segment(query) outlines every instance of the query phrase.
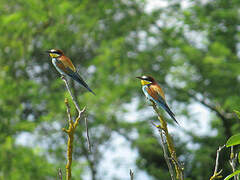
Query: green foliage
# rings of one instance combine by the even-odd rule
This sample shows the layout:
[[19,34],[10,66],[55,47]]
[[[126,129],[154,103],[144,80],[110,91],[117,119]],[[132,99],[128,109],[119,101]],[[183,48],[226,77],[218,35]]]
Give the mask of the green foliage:
[[236,175],[240,173],[240,170],[238,170],[229,175],[225,178],[224,179],[224,180],[228,180],[235,176]]
[[240,133],[238,134],[236,134],[232,136],[227,140],[226,147],[228,147],[238,145],[240,144]]
[[49,163],[46,158],[45,156],[39,154],[39,150],[35,149],[31,149],[17,145],[14,144],[14,140],[12,137],[8,136],[4,142],[1,145],[0,153],[1,159],[0,158],[1,170],[0,179],[9,179],[20,180],[24,178],[24,179],[29,180],[34,179],[38,180],[43,179],[54,179],[56,176],[56,169],[55,164]]
[[234,110],[234,111],[237,116],[239,120],[240,118],[240,112],[236,110]]
[[240,163],[240,155],[239,157],[240,153],[239,151],[238,156],[238,163]]
[[[152,129],[148,125],[150,121],[156,119],[155,115],[149,114],[145,116],[144,111],[149,112],[139,84],[135,77],[144,74],[150,74],[156,78],[163,87],[166,94],[169,105],[177,115],[192,115],[187,106],[193,102],[197,102],[212,112],[210,126],[215,135],[200,136],[192,132],[185,132],[190,136],[188,144],[194,144],[197,148],[193,149],[189,148],[183,137],[178,137],[173,133],[174,138],[178,148],[177,152],[185,163],[186,178],[197,180],[208,179],[213,171],[214,166],[216,149],[240,129],[239,123],[231,113],[240,106],[239,90],[240,86],[239,79],[240,67],[238,42],[239,36],[239,1],[234,0],[228,1],[223,0],[203,2],[199,0],[191,2],[188,7],[184,8],[175,0],[169,1],[168,7],[160,8],[148,13],[145,12],[146,1],[110,1],[106,0],[98,1],[78,0],[64,1],[12,1],[0,0],[1,21],[0,35],[0,148],[1,155],[0,172],[1,178],[17,179],[21,176],[25,179],[51,179],[56,172],[58,167],[64,167],[66,140],[61,131],[61,127],[65,127],[67,118],[63,101],[65,97],[69,97],[62,81],[44,51],[53,48],[60,48],[70,57],[82,76],[96,93],[96,98],[81,87],[71,82],[71,86],[80,103],[81,107],[87,106],[91,141],[94,142],[93,153],[89,155],[87,151],[84,123],[80,122],[75,144],[74,158],[76,162],[73,168],[76,179],[81,179],[88,165],[92,177],[96,179],[99,170],[97,167],[103,155],[99,148],[107,144],[111,138],[113,131],[123,135],[132,142],[132,147],[138,150],[137,164],[140,169],[144,170],[154,178],[168,179],[169,175],[163,157],[161,148]],[[23,147],[14,142],[23,132],[31,133],[37,140],[34,145]],[[138,105],[138,110],[133,123],[129,123],[125,115],[129,111],[124,106],[129,103]],[[230,173],[227,162],[229,158],[227,153],[223,153],[222,162],[225,175]],[[35,146],[40,144],[47,147],[40,151],[34,151]],[[54,165],[49,161],[54,159]]]
[[[16,138],[24,132],[30,132],[37,140],[32,147],[19,148],[24,158],[29,159],[35,156],[30,152],[36,144],[44,144],[45,148],[42,153],[49,159],[45,159],[46,166],[41,166],[39,161],[35,161],[39,171],[47,170],[50,159],[54,159],[56,169],[64,163],[65,149],[65,137],[59,133],[66,123],[66,114],[63,97],[68,96],[63,83],[52,65],[49,57],[43,52],[52,48],[60,48],[69,56],[91,88],[97,93],[96,97],[84,91],[80,86],[71,83],[74,94],[78,96],[81,107],[87,106],[91,141],[94,142],[93,153],[89,155],[86,149],[85,128],[82,122],[77,134],[76,140],[75,158],[79,163],[74,165],[78,167],[88,163],[93,179],[97,173],[96,168],[102,156],[99,147],[107,142],[111,137],[112,131],[121,131],[122,119],[117,117],[122,110],[121,105],[130,101],[137,87],[135,80],[137,66],[136,62],[138,54],[134,54],[139,41],[138,32],[148,28],[154,18],[143,11],[143,3],[133,1],[129,3],[118,1],[71,1],[67,2],[63,1],[18,1],[10,2],[2,0],[0,9],[1,13],[0,19],[1,23],[0,51],[0,112],[1,116],[0,131],[0,147],[7,137]],[[4,174],[5,180],[8,167],[13,168],[13,159],[5,160],[0,167],[0,174]],[[33,179],[48,179],[48,174],[44,172],[41,176],[37,173]],[[22,167],[21,162],[16,161],[15,169]],[[20,176],[20,169],[14,175]],[[128,57],[128,52],[136,55]],[[78,175],[82,177],[82,171],[78,171]],[[123,125],[128,129],[132,126]],[[50,169],[53,174],[57,171]],[[27,176],[32,173],[25,172]],[[29,167],[34,166],[29,162]]]

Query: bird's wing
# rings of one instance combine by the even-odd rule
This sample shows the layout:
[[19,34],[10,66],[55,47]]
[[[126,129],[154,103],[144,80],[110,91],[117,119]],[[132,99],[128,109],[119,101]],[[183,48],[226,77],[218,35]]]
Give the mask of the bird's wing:
[[75,78],[82,80],[83,80],[78,74],[75,70],[74,72],[74,70],[75,67],[73,66],[74,68],[70,68],[72,67],[70,66],[63,65],[65,64],[62,62],[66,62],[62,60],[58,60],[57,62],[56,60],[56,66],[61,69],[64,73],[68,75],[74,79],[77,79]]
[[156,93],[157,91],[157,94],[161,96],[164,100],[165,102],[165,95],[161,87],[157,84],[153,85],[151,85],[151,87]]
[[60,68],[62,71],[73,79],[86,88],[95,95],[96,95],[89,87],[85,81],[83,79],[77,72],[78,71],[73,71],[72,68],[68,67],[65,66],[63,62],[64,61],[59,61],[59,59],[56,63],[56,67],[57,65],[59,69]]
[[69,58],[65,56],[61,56],[61,57],[57,59],[62,62],[62,64],[66,67],[64,68],[69,68],[70,69],[74,72],[76,72],[76,68],[74,66],[72,62]]
[[162,107],[166,112],[167,110],[167,112],[176,123],[179,124],[175,118],[175,115],[171,110],[165,100],[165,96],[163,91],[159,85],[150,85],[147,90],[148,94],[155,100],[158,105]]
[[[64,64],[63,65],[62,61],[57,60],[55,64],[55,67],[56,65],[58,69],[62,71],[66,74],[67,74],[71,73],[71,69],[70,68],[66,68]],[[69,71],[70,71],[70,72],[69,73]]]
[[165,102],[165,96],[163,91],[159,85],[149,85],[147,89],[148,94],[156,100],[159,99],[161,101]]

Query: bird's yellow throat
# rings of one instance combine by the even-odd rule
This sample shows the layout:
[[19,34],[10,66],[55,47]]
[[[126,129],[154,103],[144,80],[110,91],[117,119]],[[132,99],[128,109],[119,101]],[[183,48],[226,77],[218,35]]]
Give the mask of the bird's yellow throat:
[[59,55],[55,53],[50,53],[50,56],[53,58],[57,58]]
[[142,86],[146,85],[151,83],[151,82],[143,80],[141,80],[141,82]]

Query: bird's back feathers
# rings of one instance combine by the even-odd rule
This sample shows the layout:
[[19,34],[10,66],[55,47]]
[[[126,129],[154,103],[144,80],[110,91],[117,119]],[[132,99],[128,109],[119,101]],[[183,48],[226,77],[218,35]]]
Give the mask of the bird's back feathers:
[[157,99],[159,96],[165,101],[165,97],[164,93],[162,89],[158,84],[154,83],[155,84],[150,84],[148,85],[148,89],[147,90],[150,96],[152,96],[152,97]]
[[64,56],[61,56],[57,59],[62,62],[62,63],[65,67],[66,69],[68,67],[69,68],[74,72],[76,72],[76,69],[72,62],[68,57],[63,55]]
[[70,59],[65,56],[65,58],[53,58],[52,62],[53,62],[54,65],[59,72],[64,75],[68,75],[69,76],[87,89],[92,93],[95,95],[96,95],[89,87],[87,84],[81,77],[77,72],[75,68]]

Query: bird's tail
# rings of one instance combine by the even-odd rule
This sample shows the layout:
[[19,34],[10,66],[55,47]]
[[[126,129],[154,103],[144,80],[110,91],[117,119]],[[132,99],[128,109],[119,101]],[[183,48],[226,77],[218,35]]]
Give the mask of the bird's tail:
[[77,72],[73,72],[75,73],[71,75],[70,76],[81,85],[85,87],[87,90],[88,88],[88,91],[95,95],[96,95],[89,87],[87,84],[81,77]]
[[165,111],[166,109],[166,111],[173,120],[179,125],[179,124],[176,119],[175,116],[176,115],[172,112],[167,104],[165,104],[160,106],[164,108]]

